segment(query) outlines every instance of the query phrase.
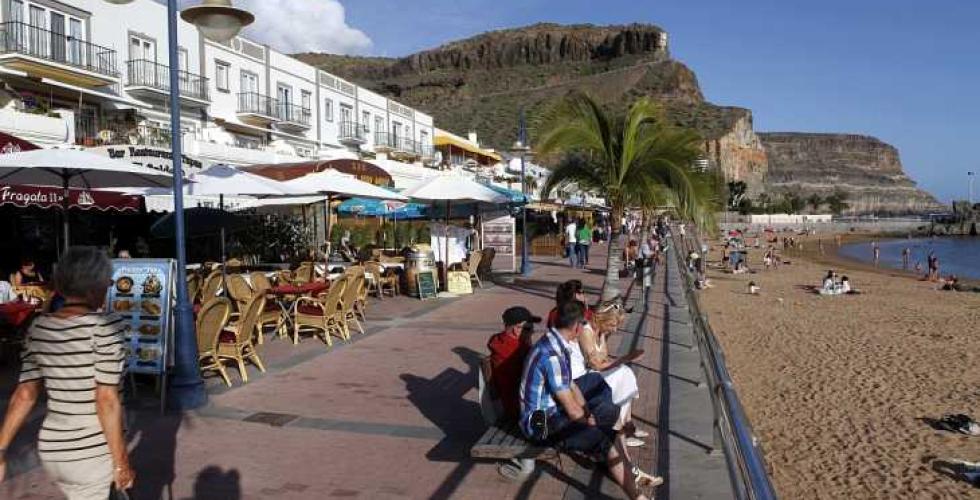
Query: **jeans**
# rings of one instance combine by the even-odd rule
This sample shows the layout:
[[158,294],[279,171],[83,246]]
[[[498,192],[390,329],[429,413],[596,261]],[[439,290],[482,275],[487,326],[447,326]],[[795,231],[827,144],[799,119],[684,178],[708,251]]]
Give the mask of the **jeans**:
[[577,257],[577,243],[568,243],[566,246],[568,255],[569,263],[572,268],[576,267]]
[[611,427],[615,425],[619,417],[619,407],[613,403],[611,388],[605,381],[599,372],[589,372],[574,380],[579,389],[582,393],[589,411],[595,418],[599,426],[607,426]]
[[580,244],[579,259],[579,267],[585,267],[589,262],[589,254],[590,244]]

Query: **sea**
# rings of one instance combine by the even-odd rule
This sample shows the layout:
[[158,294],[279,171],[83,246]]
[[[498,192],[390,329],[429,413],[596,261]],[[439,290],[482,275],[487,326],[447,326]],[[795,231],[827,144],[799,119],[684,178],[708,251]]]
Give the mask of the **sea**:
[[[880,250],[880,265],[902,270],[902,249],[907,247],[911,249],[910,270],[914,268],[916,262],[920,262],[923,275],[927,269],[927,256],[931,251],[938,257],[942,276],[954,274],[962,278],[980,280],[980,237],[936,237],[934,238],[916,238],[879,241]],[[873,262],[873,251],[872,242],[846,244],[841,249],[841,255],[868,263]]]

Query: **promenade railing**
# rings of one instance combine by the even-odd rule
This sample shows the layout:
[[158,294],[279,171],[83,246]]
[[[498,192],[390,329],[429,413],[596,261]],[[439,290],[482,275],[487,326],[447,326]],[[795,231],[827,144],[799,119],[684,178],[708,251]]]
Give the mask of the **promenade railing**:
[[734,494],[739,500],[773,500],[777,498],[762,456],[761,448],[738,397],[725,363],[725,355],[709,323],[706,315],[702,312],[696,292],[695,281],[685,259],[693,251],[698,252],[705,263],[707,256],[697,234],[689,234],[681,238],[676,229],[673,233],[674,253],[683,277],[685,293],[690,310],[694,335],[697,342],[713,408],[714,448],[724,451]]

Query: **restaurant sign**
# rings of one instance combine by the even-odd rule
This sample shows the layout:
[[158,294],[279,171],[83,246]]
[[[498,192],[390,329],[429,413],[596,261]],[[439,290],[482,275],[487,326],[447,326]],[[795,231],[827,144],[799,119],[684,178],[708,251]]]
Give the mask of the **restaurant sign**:
[[[17,207],[62,208],[64,199],[64,192],[62,188],[41,186],[17,185],[0,185],[0,205],[12,205]],[[110,210],[139,212],[140,204],[140,197],[110,192],[79,189],[69,189],[68,206],[73,209],[94,210],[106,211]]]
[[[165,172],[172,173],[172,152],[167,149],[137,145],[135,146],[104,146],[87,148],[88,151],[100,154],[104,154],[110,158],[127,160],[137,165]],[[182,154],[182,167],[184,171],[184,177],[201,170],[204,166],[201,160]]]

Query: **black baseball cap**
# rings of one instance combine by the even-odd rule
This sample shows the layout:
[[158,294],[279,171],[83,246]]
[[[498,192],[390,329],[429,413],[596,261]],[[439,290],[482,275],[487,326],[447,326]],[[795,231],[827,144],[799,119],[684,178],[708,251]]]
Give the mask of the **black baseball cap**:
[[523,322],[538,323],[542,321],[541,317],[534,316],[527,308],[520,306],[514,306],[516,307],[511,307],[504,311],[502,318],[505,326],[511,326]]

